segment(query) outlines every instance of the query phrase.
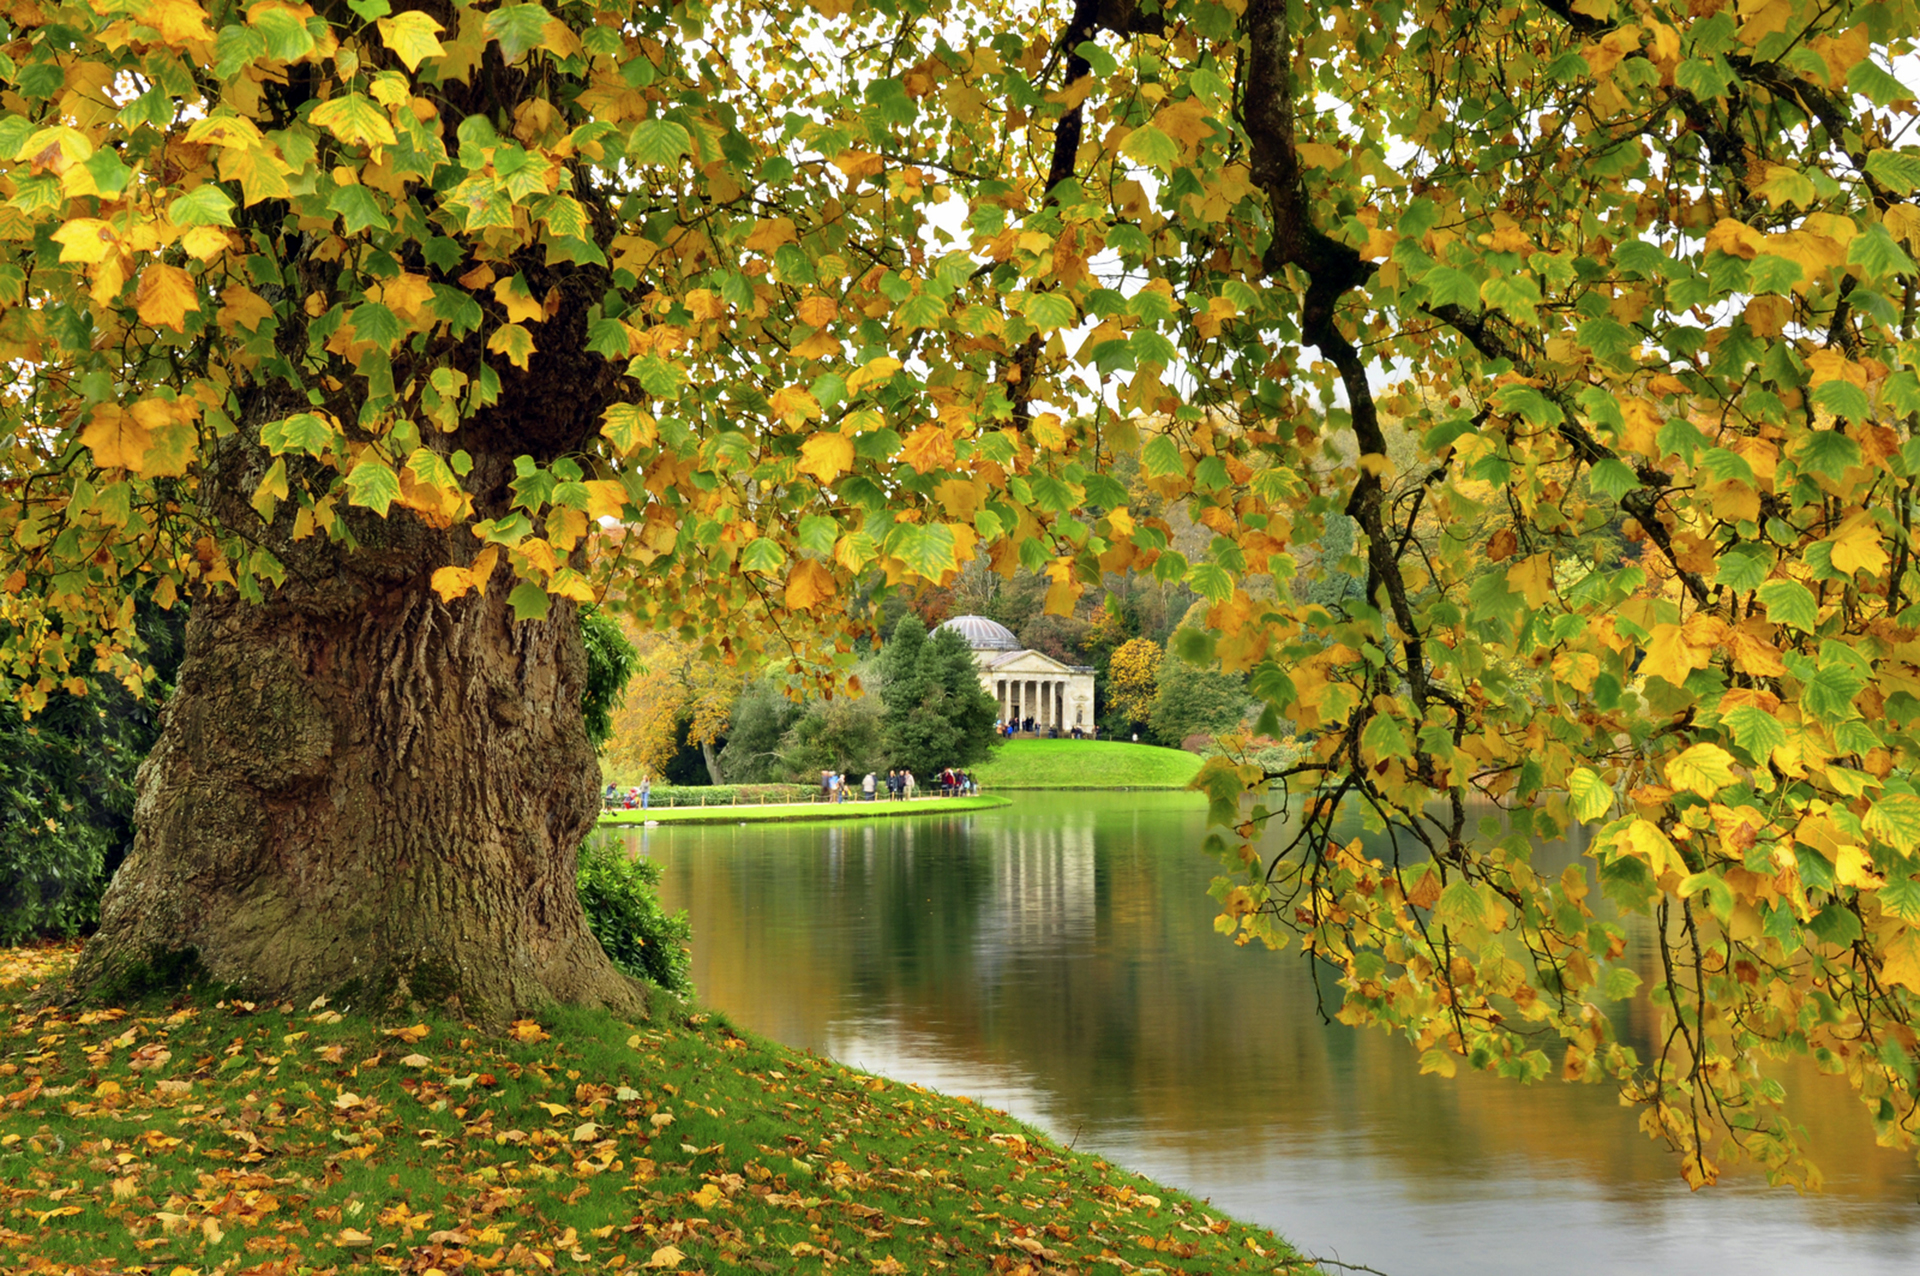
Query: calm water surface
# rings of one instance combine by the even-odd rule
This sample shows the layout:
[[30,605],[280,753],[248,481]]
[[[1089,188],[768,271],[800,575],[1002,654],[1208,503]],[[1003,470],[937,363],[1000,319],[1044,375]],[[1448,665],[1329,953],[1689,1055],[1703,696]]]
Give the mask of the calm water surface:
[[1911,1273],[1920,1269],[1920,1176],[1910,1158],[1874,1147],[1864,1110],[1830,1079],[1795,1072],[1784,1079],[1811,1100],[1813,1149],[1830,1182],[1824,1194],[1804,1198],[1735,1172],[1707,1193],[1688,1193],[1671,1158],[1604,1089],[1551,1082],[1527,1088],[1476,1076],[1420,1077],[1412,1050],[1383,1035],[1320,1022],[1313,976],[1297,956],[1236,948],[1213,933],[1203,805],[1191,794],[1022,794],[1004,811],[844,825],[687,826],[630,832],[629,844],[663,866],[666,903],[692,913],[694,975],[702,998],[764,1036],[1002,1108],[1077,1146],[1204,1197],[1239,1217],[1275,1228],[1308,1252],[1407,1276],[1477,1273]]

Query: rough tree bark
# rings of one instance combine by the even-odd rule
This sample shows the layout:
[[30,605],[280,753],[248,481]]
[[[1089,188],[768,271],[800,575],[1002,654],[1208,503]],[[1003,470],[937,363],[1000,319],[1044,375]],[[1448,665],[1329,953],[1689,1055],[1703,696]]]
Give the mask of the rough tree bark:
[[[576,850],[597,816],[598,771],[580,711],[586,660],[573,605],[556,599],[546,620],[516,621],[506,599],[514,580],[503,561],[486,591],[443,603],[429,585],[438,566],[470,566],[481,546],[468,529],[395,506],[388,518],[346,509],[347,537],[293,536],[288,507],[268,526],[245,503],[269,461],[245,429],[229,440],[209,475],[213,513],[237,527],[247,520],[288,568],[289,582],[262,604],[215,592],[195,602],[177,689],[165,710],[161,740],[140,773],[136,846],[104,896],[100,928],[74,977],[77,992],[109,995],[196,971],[247,996],[370,1007],[433,1005],[493,1024],[559,1000],[645,1014],[645,986],[615,969],[587,927],[575,889]],[[501,366],[501,401],[436,444],[467,449],[475,462],[466,484],[479,517],[498,517],[509,509],[516,454],[547,460],[579,449],[619,385],[610,363],[584,352],[584,304],[549,322],[546,356],[530,375]],[[303,406],[262,397],[248,415],[265,422]],[[441,353],[470,368],[479,354],[469,349]]]

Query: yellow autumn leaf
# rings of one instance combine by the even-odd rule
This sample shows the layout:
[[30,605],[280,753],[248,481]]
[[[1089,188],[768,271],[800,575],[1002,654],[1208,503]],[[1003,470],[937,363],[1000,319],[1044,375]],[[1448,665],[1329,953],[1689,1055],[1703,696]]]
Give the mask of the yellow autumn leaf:
[[158,262],[150,264],[142,273],[136,291],[136,309],[141,320],[149,325],[183,331],[186,315],[200,309],[192,279],[185,271],[173,266]]
[[523,276],[514,275],[498,280],[493,286],[493,296],[503,306],[511,323],[536,322],[544,321],[546,314],[540,302],[532,297]]
[[1654,625],[1639,672],[1649,676],[1657,676],[1676,687],[1683,686],[1690,672],[1707,666],[1713,649],[1690,642],[1685,628],[1681,625],[1663,623]]
[[1836,879],[1840,885],[1866,889],[1877,889],[1886,885],[1885,879],[1873,872],[1873,859],[1865,848],[1851,844],[1844,844],[1839,847],[1835,870]]
[[518,323],[509,323],[498,327],[489,338],[486,347],[489,352],[504,354],[512,364],[524,370],[530,367],[530,359],[536,348],[530,330]]
[[1754,259],[1766,244],[1766,237],[1752,228],[1732,218],[1722,218],[1707,234],[1705,244],[1707,251],[1719,251],[1748,260]]
[[313,110],[309,119],[316,126],[326,128],[342,141],[351,145],[390,146],[395,144],[396,136],[386,112],[364,94],[350,92],[330,99]]
[[1656,878],[1670,869],[1684,871],[1684,866],[1668,836],[1654,824],[1643,818],[1636,818],[1625,833],[1628,849],[1646,860]]
[[90,264],[99,262],[117,246],[117,239],[110,225],[104,220],[92,218],[74,218],[52,233],[51,238],[61,245],[60,262]]
[[149,429],[117,404],[105,403],[95,407],[89,422],[80,433],[80,442],[92,452],[95,465],[102,469],[126,469],[138,472],[142,467],[150,439]]
[[1705,798],[1712,798],[1723,788],[1735,782],[1734,758],[1724,749],[1707,741],[1689,747],[1668,761],[1664,769],[1669,785],[1676,789],[1684,789]]
[[1876,577],[1884,573],[1890,561],[1883,544],[1881,531],[1870,515],[1861,512],[1846,520],[1832,538],[1831,561],[1834,568],[1851,575],[1863,569]]
[[795,242],[797,237],[795,221],[786,217],[757,220],[752,231],[741,245],[749,251],[770,254],[783,245]]
[[477,587],[478,583],[469,569],[453,566],[444,566],[433,572],[429,585],[445,604],[450,602]]
[[849,395],[858,394],[869,385],[881,383],[889,379],[904,366],[901,361],[890,356],[881,356],[869,361],[847,378],[847,387]]
[[204,225],[189,228],[182,237],[181,246],[190,256],[203,261],[213,260],[230,246],[226,232],[217,227]]
[[[811,393],[799,386],[788,386],[776,391],[771,397],[770,405],[774,416],[789,426],[796,426],[807,420],[818,420],[821,415],[820,405]],[[846,467],[851,465],[850,457]]]
[[215,33],[209,28],[207,13],[192,0],[149,0],[136,19],[140,24],[151,28],[159,33],[163,42],[172,45],[181,45],[191,41],[211,41]]
[[685,1259],[683,1252],[670,1244],[656,1249],[645,1265],[649,1269],[673,1269]]
[[446,51],[435,35],[444,29],[440,23],[424,12],[408,11],[379,19],[376,24],[386,46],[413,72],[425,58],[442,56]]
[[1552,556],[1547,553],[1538,553],[1517,561],[1505,574],[1508,587],[1522,594],[1529,608],[1539,608],[1545,605],[1552,596],[1553,580]]
[[814,327],[818,327],[831,322],[838,317],[840,310],[838,303],[833,298],[816,294],[804,298],[796,305],[795,314],[801,323]]
[[725,1198],[724,1192],[716,1185],[712,1183],[707,1183],[694,1193],[691,1199],[696,1206],[703,1209],[710,1209]]
[[828,484],[851,468],[854,460],[853,440],[839,434],[827,432],[813,435],[802,445],[800,462],[797,467],[801,472],[813,475],[821,484]]

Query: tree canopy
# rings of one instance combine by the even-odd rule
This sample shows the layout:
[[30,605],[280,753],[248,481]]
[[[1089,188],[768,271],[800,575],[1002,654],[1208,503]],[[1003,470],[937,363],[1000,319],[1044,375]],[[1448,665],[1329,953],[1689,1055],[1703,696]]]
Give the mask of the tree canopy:
[[[1886,1140],[1909,1144],[1916,1111],[1915,997],[1920,997],[1920,797],[1912,781],[1920,674],[1912,528],[1920,384],[1914,361],[1920,168],[1906,58],[1920,18],[1910,0],[1394,0],[1361,8],[1287,0],[819,0],[700,4],[19,0],[0,19],[0,350],[14,376],[4,399],[5,678],[32,709],[84,667],[139,677],[132,597],[194,599],[182,695],[147,781],[163,826],[102,936],[169,913],[136,902],[211,832],[182,794],[230,695],[272,712],[269,761],[213,750],[287,812],[326,787],[276,789],[271,770],[383,792],[388,756],[483,777],[443,788],[532,831],[514,775],[574,786],[585,738],[540,705],[580,694],[570,603],[601,599],[722,659],[758,649],[798,676],[845,676],[874,591],[945,584],[969,561],[1044,571],[1052,611],[1125,571],[1184,581],[1208,606],[1178,655],[1246,676],[1270,734],[1284,716],[1315,735],[1315,753],[1249,816],[1236,799],[1269,778],[1253,763],[1208,773],[1220,818],[1243,834],[1219,886],[1223,931],[1305,949],[1342,970],[1345,1018],[1405,1032],[1431,1066],[1616,1081],[1707,1183],[1719,1135],[1783,1175],[1803,1172],[1766,1058],[1804,1051],[1855,1087]],[[1113,473],[1136,456],[1140,475],[1209,534],[1181,548]],[[321,977],[243,946],[215,962],[290,989]],[[1667,1026],[1630,1045],[1615,1018],[1645,976]],[[1536,871],[1531,845],[1587,826],[1587,854],[1562,872]],[[1357,805],[1392,851],[1369,855],[1334,824]],[[300,646],[319,614],[363,617],[363,634]],[[1350,555],[1307,554],[1336,515],[1353,520]],[[1293,578],[1304,561],[1362,584],[1316,592]],[[569,961],[532,958],[547,991],[573,996]],[[454,687],[488,709],[418,709]],[[578,837],[573,808],[534,840]],[[1298,837],[1260,840],[1284,811]],[[504,598],[521,628],[487,627]]]

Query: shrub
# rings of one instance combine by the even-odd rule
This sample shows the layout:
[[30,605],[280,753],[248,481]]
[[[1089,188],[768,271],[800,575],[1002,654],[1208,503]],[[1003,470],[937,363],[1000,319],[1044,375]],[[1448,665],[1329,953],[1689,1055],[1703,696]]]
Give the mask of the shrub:
[[[680,786],[655,783],[650,790],[651,808],[662,809],[705,806],[752,805],[804,802],[819,792],[818,785],[774,783],[712,786]],[[619,790],[623,800],[629,785],[620,785]]]
[[660,904],[657,892],[661,868],[650,860],[630,858],[616,839],[603,835],[589,838],[580,850],[576,888],[590,928],[616,966],[682,997],[693,995],[689,955],[691,927],[685,910],[669,915]]

